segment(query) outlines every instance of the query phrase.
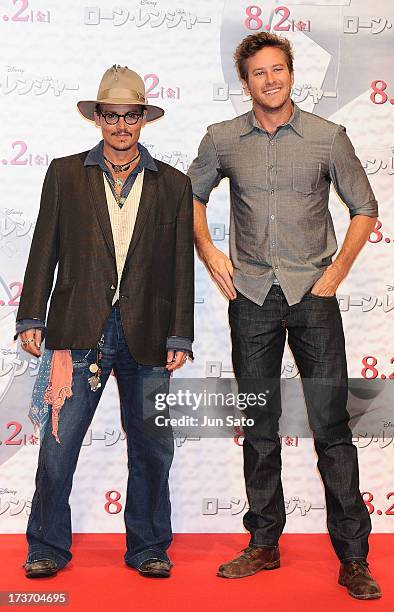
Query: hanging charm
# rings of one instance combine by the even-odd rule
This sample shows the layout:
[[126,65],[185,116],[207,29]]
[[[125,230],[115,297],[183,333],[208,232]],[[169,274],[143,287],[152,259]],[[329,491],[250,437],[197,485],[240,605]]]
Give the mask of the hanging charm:
[[130,165],[130,163],[126,165],[121,165],[113,164],[111,163],[113,170],[116,173],[120,173],[129,169]]
[[102,371],[101,365],[102,353],[102,348],[104,344],[104,335],[102,335],[99,342],[97,346],[96,361],[89,366],[89,371],[94,375],[88,378],[91,391],[96,392],[101,386],[100,376]]
[[90,385],[91,391],[95,392],[97,389],[101,387],[101,384],[99,376],[95,375],[88,379],[88,381]]

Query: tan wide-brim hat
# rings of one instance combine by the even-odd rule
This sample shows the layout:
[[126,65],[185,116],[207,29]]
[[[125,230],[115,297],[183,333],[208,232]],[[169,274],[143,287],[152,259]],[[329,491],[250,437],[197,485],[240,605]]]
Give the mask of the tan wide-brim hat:
[[79,110],[84,117],[91,121],[94,121],[94,113],[97,104],[136,104],[144,106],[146,110],[146,120],[150,122],[163,116],[164,110],[158,106],[150,105],[147,100],[145,92],[145,85],[143,79],[135,72],[131,70],[126,66],[114,65],[105,72],[100,83],[96,100],[79,101],[77,104]]

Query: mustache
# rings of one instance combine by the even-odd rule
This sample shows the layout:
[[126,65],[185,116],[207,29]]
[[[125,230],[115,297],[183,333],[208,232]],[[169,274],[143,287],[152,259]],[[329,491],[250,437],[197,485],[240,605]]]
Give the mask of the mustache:
[[119,136],[126,135],[130,135],[131,137],[131,133],[125,130],[121,130],[123,131],[116,131],[111,134],[114,135]]

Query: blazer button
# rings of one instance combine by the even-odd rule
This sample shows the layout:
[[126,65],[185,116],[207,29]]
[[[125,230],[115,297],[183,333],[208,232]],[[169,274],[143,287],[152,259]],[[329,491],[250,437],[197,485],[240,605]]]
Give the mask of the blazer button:
[[128,300],[128,296],[126,295],[121,295],[120,298],[124,300]]

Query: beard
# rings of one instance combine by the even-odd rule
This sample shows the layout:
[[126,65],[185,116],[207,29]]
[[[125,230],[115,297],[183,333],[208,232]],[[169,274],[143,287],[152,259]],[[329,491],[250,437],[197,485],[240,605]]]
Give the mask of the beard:
[[115,141],[111,146],[114,150],[119,151],[126,151],[132,148],[133,146],[131,135],[130,133],[126,132],[121,132],[119,133],[115,132],[111,135],[125,138],[125,141],[123,143]]
[[111,145],[111,147],[112,149],[120,152],[130,150],[133,146],[132,144],[124,143],[124,145]]

